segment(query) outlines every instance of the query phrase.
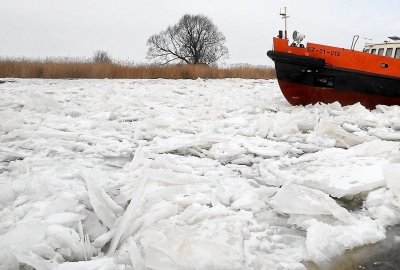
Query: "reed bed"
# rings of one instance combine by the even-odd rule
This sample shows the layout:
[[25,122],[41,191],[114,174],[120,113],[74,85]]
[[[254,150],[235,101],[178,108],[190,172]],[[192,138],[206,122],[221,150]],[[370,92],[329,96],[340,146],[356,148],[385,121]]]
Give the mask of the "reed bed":
[[220,78],[270,79],[277,77],[274,68],[267,66],[257,66],[245,64],[240,64],[223,67],[211,67],[203,65],[165,65],[137,64],[126,62],[96,62],[86,59],[73,59],[69,58],[55,59],[20,59],[0,58],[0,78],[40,78],[51,79],[82,78],[110,78],[153,79],[161,78],[170,79],[175,79]]

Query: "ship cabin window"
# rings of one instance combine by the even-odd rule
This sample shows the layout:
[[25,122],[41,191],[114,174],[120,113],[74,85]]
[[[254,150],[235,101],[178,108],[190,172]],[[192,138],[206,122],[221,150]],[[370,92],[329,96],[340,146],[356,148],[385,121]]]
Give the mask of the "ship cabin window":
[[363,50],[367,53],[369,53],[369,49],[367,49]]
[[400,58],[400,48],[396,48],[394,58]]
[[393,48],[387,48],[385,56],[390,57],[392,56]]
[[383,55],[384,49],[385,48],[379,48],[378,51],[378,55]]
[[372,49],[371,52],[371,54],[376,54],[376,49]]

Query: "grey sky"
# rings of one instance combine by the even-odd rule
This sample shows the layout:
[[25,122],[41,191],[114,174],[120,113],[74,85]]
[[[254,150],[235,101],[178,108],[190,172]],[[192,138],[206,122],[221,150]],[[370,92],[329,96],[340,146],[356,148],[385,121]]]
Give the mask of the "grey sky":
[[333,1],[323,0],[286,0],[282,1],[254,0],[138,0],[0,0],[0,56],[51,57],[63,56],[80,57],[92,57],[93,51],[101,49],[109,52],[114,58],[139,62],[148,62],[145,58],[147,49],[146,42],[149,37],[174,24],[185,14],[202,14],[208,16],[226,36],[226,44],[230,52],[230,58],[225,62],[229,64],[242,63],[273,65],[265,54],[272,46],[272,37],[277,35],[279,29],[283,30],[283,21],[279,15],[279,10],[286,6],[289,15],[288,24],[289,36],[295,29],[306,34],[306,41],[349,48],[354,34],[359,34],[360,38],[356,48],[361,49],[365,41],[363,37],[370,38],[377,42],[385,40],[390,35],[400,35],[398,26],[400,15],[400,1],[392,0],[375,1],[369,0],[337,0]]

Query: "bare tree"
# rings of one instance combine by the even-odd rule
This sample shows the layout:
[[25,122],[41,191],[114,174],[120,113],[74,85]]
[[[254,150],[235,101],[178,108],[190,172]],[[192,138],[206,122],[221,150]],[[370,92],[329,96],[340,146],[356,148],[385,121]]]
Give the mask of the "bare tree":
[[112,60],[108,53],[106,51],[98,50],[94,52],[93,58],[93,62],[97,62],[97,63],[101,62],[104,63],[108,63],[112,62]]
[[149,48],[147,54],[147,59],[160,61],[164,64],[173,63],[200,64],[211,65],[223,59],[228,57],[228,48],[224,45],[225,37],[212,22],[208,17],[201,15],[193,15],[185,14],[175,26],[169,26],[166,30],[151,36],[146,43]]

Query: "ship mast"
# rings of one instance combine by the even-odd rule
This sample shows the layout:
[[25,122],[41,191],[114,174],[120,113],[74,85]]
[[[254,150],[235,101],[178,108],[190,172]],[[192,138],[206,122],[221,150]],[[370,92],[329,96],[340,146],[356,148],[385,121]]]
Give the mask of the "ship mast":
[[284,7],[284,10],[283,14],[280,10],[280,14],[282,17],[282,19],[284,19],[285,26],[284,31],[284,38],[287,39],[287,18],[290,16],[287,16],[286,11],[286,7]]

